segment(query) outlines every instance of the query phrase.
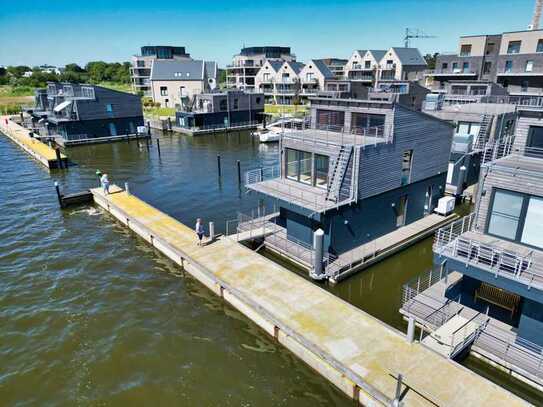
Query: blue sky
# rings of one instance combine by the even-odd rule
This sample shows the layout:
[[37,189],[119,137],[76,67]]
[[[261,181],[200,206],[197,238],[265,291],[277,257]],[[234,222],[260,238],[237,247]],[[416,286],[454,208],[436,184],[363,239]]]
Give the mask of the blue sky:
[[303,0],[242,1],[234,0],[151,1],[125,0],[68,0],[16,1],[0,0],[0,65],[36,65],[44,63],[58,65],[74,62],[81,64],[94,60],[125,61],[138,52],[141,45],[159,44],[185,46],[192,57],[218,61],[221,67],[230,62],[232,55],[238,52],[242,46],[269,45],[289,45],[300,60],[330,56],[348,58],[354,49],[401,47],[405,27],[421,28],[428,34],[437,35],[434,39],[414,40],[412,44],[423,52],[454,51],[460,35],[522,30],[529,24],[535,0],[345,0],[341,1]]

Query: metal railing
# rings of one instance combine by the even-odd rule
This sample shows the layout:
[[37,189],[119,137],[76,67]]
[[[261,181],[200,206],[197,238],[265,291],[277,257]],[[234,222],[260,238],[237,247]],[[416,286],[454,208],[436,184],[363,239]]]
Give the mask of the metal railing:
[[488,243],[478,239],[466,237],[463,234],[474,229],[475,225],[475,212],[445,227],[439,229],[436,233],[433,247],[435,253],[455,258],[468,264],[472,264],[485,269],[494,274],[495,278],[499,276],[518,281],[531,287],[535,284],[543,287],[543,267],[534,257],[534,250],[530,251],[529,255],[520,254],[511,249],[507,250],[497,245]]
[[445,226],[437,230],[434,240],[433,247],[435,253],[442,254],[445,249],[450,243],[455,241],[461,235],[466,232],[474,229],[475,225],[475,212],[473,212],[468,215]]
[[283,139],[291,139],[311,144],[331,145],[338,146],[346,145],[361,146],[374,146],[380,143],[393,143],[393,124],[367,127],[356,127],[346,128],[340,125],[314,124],[304,121],[304,122],[293,124],[292,129],[298,131],[284,131],[282,134]]
[[225,123],[216,124],[212,125],[199,126],[185,127],[181,128],[185,129],[192,131],[204,131],[208,130],[227,129],[235,129],[258,126],[261,123],[257,121],[242,121],[244,122],[230,123],[229,125],[225,125]]

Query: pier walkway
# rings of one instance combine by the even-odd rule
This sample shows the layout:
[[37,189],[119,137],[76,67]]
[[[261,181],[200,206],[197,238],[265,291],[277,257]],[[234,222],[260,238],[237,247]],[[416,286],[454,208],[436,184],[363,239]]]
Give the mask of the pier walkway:
[[[404,335],[300,276],[265,258],[229,238],[221,238],[202,247],[196,245],[197,240],[193,230],[134,196],[114,187],[111,194],[106,196],[101,189],[92,189],[95,202],[206,286],[262,328],[283,345],[348,395],[365,405],[391,405],[396,394],[400,394],[404,406],[520,406],[529,404],[504,389],[418,343],[408,344]],[[402,375],[403,383],[399,393],[396,388],[398,374]]]
[[33,157],[49,169],[66,167],[67,163],[67,156],[61,153],[60,154],[60,164],[59,162],[56,151],[46,144],[36,139],[29,136],[30,131],[22,126],[11,120],[11,116],[0,116],[0,132],[4,134]]

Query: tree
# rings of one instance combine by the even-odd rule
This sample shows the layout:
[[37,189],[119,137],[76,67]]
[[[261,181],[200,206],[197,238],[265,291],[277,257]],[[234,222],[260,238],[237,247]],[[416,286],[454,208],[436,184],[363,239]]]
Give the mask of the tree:
[[25,72],[30,71],[31,71],[31,68],[27,66],[21,65],[19,66],[10,66],[7,68],[7,72],[17,78],[18,78],[22,77]]
[[70,72],[81,73],[85,72],[85,70],[75,63],[70,63],[65,66],[65,72]]
[[430,69],[435,69],[436,65],[436,61],[438,56],[439,56],[439,53],[436,53],[432,54],[427,54],[423,57],[426,61],[429,70]]

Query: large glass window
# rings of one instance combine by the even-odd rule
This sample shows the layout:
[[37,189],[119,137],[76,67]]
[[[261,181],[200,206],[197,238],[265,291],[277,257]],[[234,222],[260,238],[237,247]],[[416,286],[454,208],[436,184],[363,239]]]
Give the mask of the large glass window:
[[469,56],[471,55],[472,45],[470,44],[465,44],[461,46],[460,56]]
[[523,195],[515,192],[497,190],[494,195],[488,228],[488,233],[491,234],[508,239],[514,240],[516,237],[520,219],[523,203]]
[[539,39],[537,45],[536,52],[539,52],[537,53],[543,52],[543,39]]
[[351,130],[356,133],[357,129],[361,131],[370,127],[384,126],[385,122],[385,115],[377,114],[357,113],[353,112],[352,117]]
[[299,154],[299,181],[308,184],[312,184],[312,156],[310,152],[306,152],[300,151]]
[[302,151],[291,149],[286,149],[286,178],[292,180],[321,188],[326,189],[328,184],[328,179],[329,157],[327,156],[316,154],[314,156],[309,152]]
[[286,171],[286,175],[288,179],[298,180],[298,151],[296,150],[290,149],[286,149],[286,163],[287,167]]
[[510,41],[508,45],[507,53],[510,54],[517,54],[520,52],[521,42],[522,41]]
[[323,155],[315,154],[315,186],[326,189],[328,184],[329,157]]
[[543,247],[543,199],[536,197],[530,197],[526,214],[521,241],[523,243],[539,247]]
[[317,122],[319,128],[328,128],[341,130],[344,126],[344,111],[336,111],[317,109]]
[[528,136],[526,144],[526,148],[525,155],[528,156],[540,158],[543,158],[543,127],[534,126],[530,126],[529,129]]

